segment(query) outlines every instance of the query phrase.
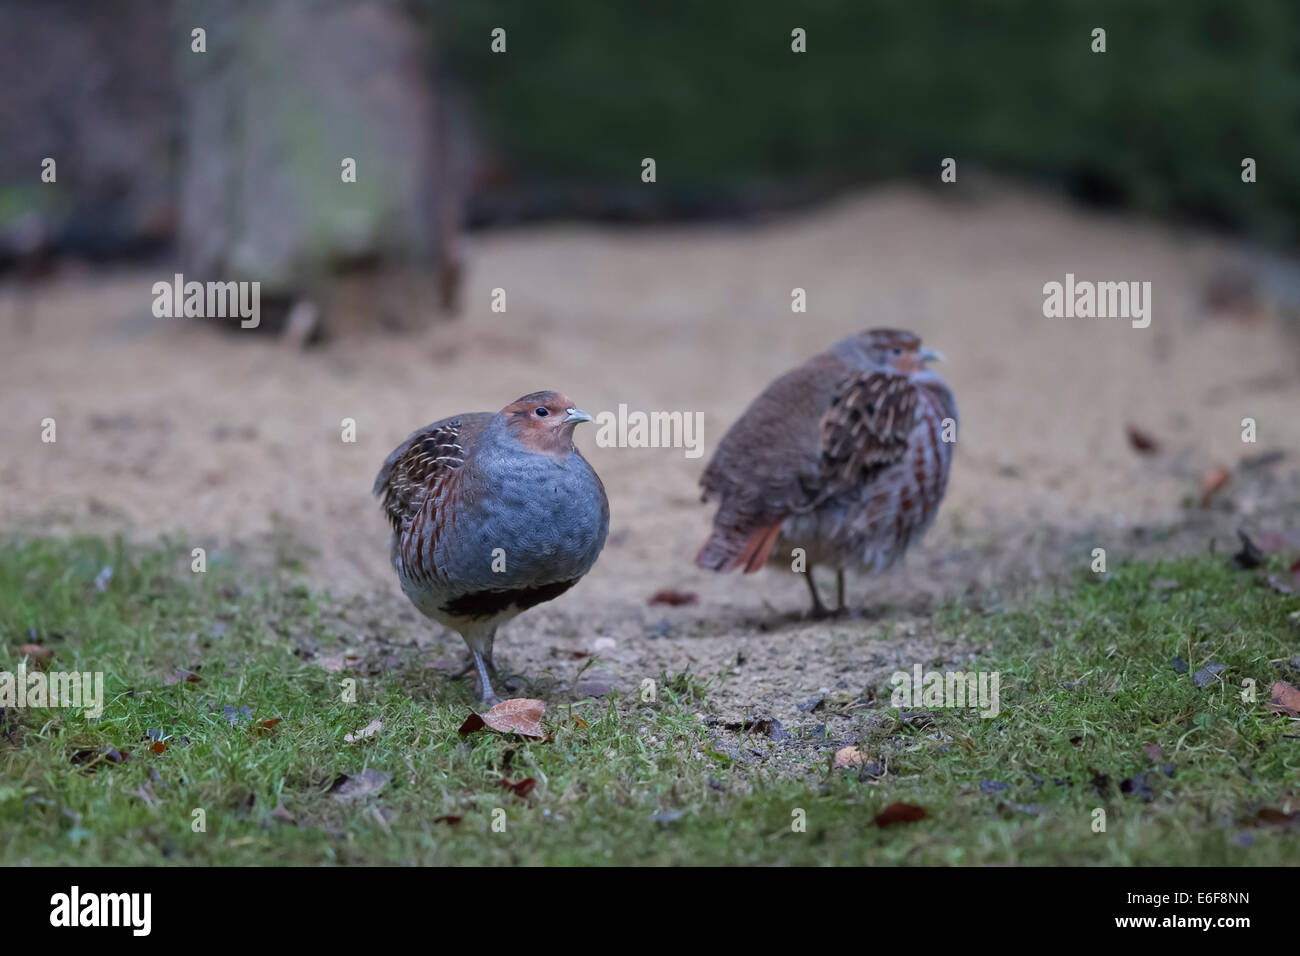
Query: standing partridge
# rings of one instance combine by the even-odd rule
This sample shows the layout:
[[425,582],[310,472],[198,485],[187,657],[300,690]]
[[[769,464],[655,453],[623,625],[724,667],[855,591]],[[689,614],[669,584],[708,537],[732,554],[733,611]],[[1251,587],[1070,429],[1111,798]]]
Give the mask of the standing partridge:
[[544,391],[526,395],[496,413],[478,412],[446,418],[413,433],[387,457],[374,486],[393,529],[391,557],[404,593],[422,614],[458,632],[467,643],[480,681],[479,694],[485,702],[496,698],[489,679],[494,637],[499,627],[523,611],[563,594],[590,570],[605,545],[610,510],[602,482],[572,442],[575,425],[593,420],[560,393]]
[[[893,564],[932,523],[946,489],[957,417],[954,396],[944,380],[925,363],[942,357],[909,332],[877,328],[850,337],[770,383],[724,435],[702,477],[703,500],[719,499],[712,533],[696,557],[696,565],[712,570],[755,572],[769,561],[794,567],[793,549],[803,549],[815,617],[827,614],[812,576],[815,564],[837,569],[838,610],[844,610],[844,570],[850,566],[879,571]],[[952,432],[945,435],[944,419],[951,419]]]

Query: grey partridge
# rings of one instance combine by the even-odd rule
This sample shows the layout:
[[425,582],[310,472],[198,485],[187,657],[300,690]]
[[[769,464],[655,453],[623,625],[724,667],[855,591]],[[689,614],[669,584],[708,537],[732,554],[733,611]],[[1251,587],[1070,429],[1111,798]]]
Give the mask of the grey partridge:
[[941,357],[910,332],[875,328],[850,337],[770,383],[723,436],[701,479],[704,501],[719,500],[711,535],[695,558],[700,568],[754,573],[770,561],[795,567],[794,549],[803,548],[815,616],[827,614],[813,578],[814,565],[837,571],[838,611],[844,608],[844,569],[882,570],[896,562],[933,522],[947,486],[957,419],[954,396],[944,380],[926,364]]
[[606,540],[610,510],[602,482],[572,442],[575,426],[593,419],[558,392],[542,391],[523,396],[497,413],[479,412],[445,418],[413,433],[388,456],[373,485],[393,529],[390,552],[403,591],[422,614],[458,632],[468,644],[484,702],[496,698],[490,681],[493,641],[499,627],[523,611],[564,594],[592,568]]

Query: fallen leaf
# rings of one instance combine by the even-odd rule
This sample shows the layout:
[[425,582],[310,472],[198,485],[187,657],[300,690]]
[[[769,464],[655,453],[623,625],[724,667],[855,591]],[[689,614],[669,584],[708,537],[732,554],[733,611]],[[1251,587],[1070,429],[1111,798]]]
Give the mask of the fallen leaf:
[[318,658],[316,662],[323,669],[334,672],[349,671],[356,672],[362,657],[357,652],[344,651],[336,654]]
[[855,746],[846,746],[836,751],[833,762],[834,768],[842,768],[854,766],[860,766],[864,764],[866,760],[866,756]]
[[1295,811],[1288,813],[1275,808],[1263,807],[1257,812],[1254,823],[1282,826],[1288,826],[1300,822],[1300,811]]
[[83,773],[93,773],[101,766],[107,764],[121,764],[132,758],[129,750],[121,751],[110,746],[96,750],[83,750],[75,752],[70,758],[70,762],[81,767]]
[[345,742],[355,742],[372,736],[379,732],[383,726],[382,722],[377,718],[355,734],[345,734]]
[[588,724],[580,715],[575,715],[574,718],[575,724],[579,727],[586,729],[588,728]]
[[1292,717],[1300,717],[1300,689],[1284,681],[1276,681],[1272,688],[1269,709],[1275,712],[1285,714]]
[[196,673],[183,669],[177,668],[167,677],[163,681],[164,686],[173,686],[180,683],[196,683],[201,681],[201,677]]
[[1139,773],[1122,780],[1120,784],[1121,793],[1136,796],[1149,803],[1156,795],[1150,784],[1146,773]]
[[998,810],[1005,813],[1011,811],[1022,813],[1027,815],[1036,816],[1041,813],[1041,808],[1036,804],[1023,804],[1011,802],[1004,802],[1000,801],[997,805]]
[[1245,532],[1238,530],[1238,536],[1242,543],[1242,549],[1230,559],[1230,566],[1236,569],[1253,569],[1258,567],[1263,563],[1264,555],[1260,549]]
[[775,718],[763,717],[751,719],[743,722],[736,722],[724,724],[725,729],[737,732],[752,733],[768,737],[773,740],[778,741],[789,739],[790,735]]
[[544,734],[540,722],[546,708],[545,701],[523,698],[504,700],[496,704],[485,714],[479,715],[485,725],[500,732],[507,733],[514,732],[526,737],[542,738]]
[[256,736],[267,736],[284,718],[277,717],[262,722],[255,728]]
[[522,798],[526,798],[534,789],[537,782],[535,778],[529,777],[513,783],[508,780],[503,778],[500,782],[501,787],[512,792],[516,795]]
[[1158,452],[1160,445],[1151,435],[1130,424],[1126,428],[1127,435],[1130,445],[1138,452],[1144,454],[1152,454]]
[[649,605],[665,604],[671,606],[678,606],[695,604],[698,600],[698,596],[695,592],[681,591],[670,589],[661,589],[651,596],[648,601]]
[[898,802],[888,804],[874,819],[874,823],[881,828],[897,824],[918,822],[925,819],[929,816],[926,810],[921,806]]
[[1261,577],[1260,583],[1265,584],[1275,592],[1285,596],[1290,596],[1296,593],[1295,589],[1276,575],[1269,574]]
[[1216,466],[1203,473],[1201,487],[1201,508],[1209,508],[1213,498],[1229,484],[1231,479],[1231,473],[1225,468],[1221,466]]
[[485,722],[479,714],[472,712],[466,719],[458,729],[458,734],[465,735],[476,732],[486,726]]
[[392,779],[392,773],[367,768],[355,777],[349,778],[343,775],[333,783],[330,789],[336,799],[345,802],[376,794],[382,790]]
[[166,751],[167,745],[160,741],[154,741],[149,748],[153,753],[160,755]]
[[1263,531],[1257,535],[1257,544],[1261,551],[1266,555],[1278,554],[1285,550],[1287,543],[1286,539],[1282,534],[1272,531]]
[[445,823],[451,825],[459,824],[462,820],[462,817],[458,815],[444,815],[436,818],[431,822],[436,823]]
[[31,660],[38,668],[43,670],[48,662],[54,657],[54,652],[50,649],[40,645],[32,644],[23,644],[18,649],[19,657],[25,657]]
[[1200,689],[1208,685],[1221,673],[1226,669],[1224,665],[1212,661],[1194,673],[1193,677],[1194,685]]

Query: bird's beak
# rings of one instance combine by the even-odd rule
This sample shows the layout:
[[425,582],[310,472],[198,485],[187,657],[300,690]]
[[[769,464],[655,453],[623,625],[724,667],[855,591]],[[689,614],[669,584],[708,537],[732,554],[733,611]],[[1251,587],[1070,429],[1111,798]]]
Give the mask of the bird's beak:
[[563,422],[575,424],[585,422],[593,422],[593,417],[584,411],[574,408],[570,408],[566,410],[566,416]]
[[925,348],[921,348],[917,354],[917,360],[922,363],[932,361],[940,361],[944,360],[943,354],[935,349]]

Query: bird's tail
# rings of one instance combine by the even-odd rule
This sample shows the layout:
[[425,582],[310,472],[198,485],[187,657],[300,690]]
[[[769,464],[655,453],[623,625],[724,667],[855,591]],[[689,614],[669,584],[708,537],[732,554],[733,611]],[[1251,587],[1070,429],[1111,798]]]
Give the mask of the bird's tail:
[[716,527],[695,558],[696,566],[726,573],[741,567],[745,573],[755,573],[764,566],[779,537],[782,522],[776,522],[759,528],[747,534],[736,529]]

